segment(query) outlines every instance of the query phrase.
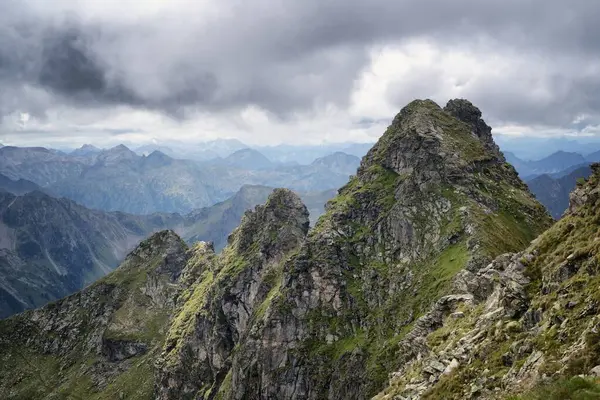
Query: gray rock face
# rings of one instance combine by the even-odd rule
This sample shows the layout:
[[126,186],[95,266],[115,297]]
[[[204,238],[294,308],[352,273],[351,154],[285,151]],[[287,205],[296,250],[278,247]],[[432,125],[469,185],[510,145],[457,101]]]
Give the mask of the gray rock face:
[[488,126],[482,118],[482,112],[469,101],[465,99],[453,99],[448,102],[444,109],[447,112],[459,120],[470,125],[474,134],[483,142],[488,151],[492,152],[497,158],[504,160],[504,157],[495,143],[491,133],[492,128]]
[[[501,255],[484,268],[462,270],[454,279],[452,298],[461,299],[445,310],[436,304],[428,314],[419,320],[407,336],[400,368],[390,378],[388,386],[375,399],[446,399],[505,398],[511,394],[519,394],[545,384],[554,386],[537,391],[532,398],[543,394],[571,397],[570,385],[560,380],[575,377],[597,376],[600,353],[597,346],[599,319],[597,315],[599,274],[597,238],[590,229],[598,217],[600,169],[594,165],[595,173],[572,193],[570,209],[561,220],[541,235],[524,252]],[[451,374],[440,373],[439,362],[453,370]],[[458,312],[462,313],[460,320],[452,317]]]
[[[401,111],[385,134],[363,160],[357,174],[329,205],[326,215],[311,232],[294,257],[284,263],[280,295],[234,354],[231,369],[231,380],[222,391],[225,398],[350,399],[368,398],[382,388],[392,365],[403,363],[394,354],[403,344],[401,332],[433,303],[440,307],[435,315],[429,314],[414,324],[417,330],[429,331],[442,324],[442,316],[454,309],[453,305],[472,298],[470,294],[436,300],[450,290],[450,281],[440,277],[471,265],[480,265],[497,251],[496,245],[515,248],[524,247],[533,237],[528,235],[516,242],[494,237],[494,245],[489,241],[490,227],[486,220],[500,228],[502,224],[494,215],[509,210],[539,232],[549,223],[549,218],[531,196],[524,185],[487,140],[485,125],[480,121],[474,128],[454,118],[430,101],[416,101]],[[490,195],[476,188],[492,188],[501,181],[515,197],[506,197],[507,192]],[[431,364],[436,373],[443,374],[451,361]]]
[[297,195],[286,189],[276,189],[263,206],[258,206],[254,211],[246,213],[240,225],[229,238],[229,245],[218,258],[209,246],[198,249],[195,267],[199,272],[194,291],[180,301],[175,323],[171,326],[163,354],[160,361],[157,382],[157,398],[163,399],[190,398],[211,398],[216,395],[227,380],[231,382],[231,368],[234,349],[239,348],[250,331],[251,324],[258,314],[266,311],[279,284],[282,272],[279,265],[291,251],[298,247],[308,229],[308,212]]
[[[473,357],[494,342],[496,338],[487,334],[492,327],[500,326],[506,329],[520,329],[520,325],[507,324],[503,326],[502,322],[523,316],[529,305],[529,299],[526,292],[526,286],[531,282],[524,274],[525,268],[521,261],[523,254],[501,256],[486,267],[476,272],[463,270],[455,278],[454,291],[460,294],[446,296],[439,300],[427,314],[418,320],[415,326],[402,342],[401,349],[402,368],[391,375],[390,387],[402,387],[402,390],[394,389],[394,395],[407,399],[419,399],[437,384],[443,376],[463,365],[469,364]],[[479,304],[484,310],[471,329],[465,332],[458,330],[454,331],[450,328],[444,332],[444,339],[455,344],[440,351],[432,351],[431,341],[429,335],[448,326],[454,325],[452,314],[459,308],[473,308]],[[532,363],[528,370],[539,367],[539,359]],[[385,391],[375,398],[385,399],[387,394]],[[409,376],[415,377],[414,370],[419,372],[418,377],[407,380]],[[507,379],[506,384],[514,383],[514,380]],[[510,362],[507,354],[505,362]]]

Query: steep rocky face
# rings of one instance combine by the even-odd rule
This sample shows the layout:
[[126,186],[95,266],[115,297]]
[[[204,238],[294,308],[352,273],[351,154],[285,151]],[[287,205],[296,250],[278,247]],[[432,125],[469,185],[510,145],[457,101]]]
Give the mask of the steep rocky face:
[[[460,102],[452,106],[464,122],[430,101],[415,101],[402,110],[383,137],[364,158],[356,176],[342,189],[304,242],[298,234],[290,251],[265,252],[261,237],[269,237],[276,242],[284,237],[274,233],[267,235],[255,221],[261,212],[246,220],[233,237],[232,243],[218,259],[208,252],[202,273],[171,327],[161,364],[157,387],[160,398],[221,398],[232,399],[271,398],[304,399],[331,398],[360,399],[369,397],[385,387],[389,374],[407,361],[397,355],[406,336],[439,297],[450,293],[455,275],[465,269],[477,271],[502,252],[524,249],[552,221],[494,146],[486,123],[473,117],[481,114],[470,103]],[[276,262],[269,261],[269,254],[276,254]]]
[[153,362],[163,345],[168,320],[174,308],[174,300],[183,288],[182,278],[189,255],[185,244],[172,231],[162,231],[140,244],[116,271],[78,293],[42,308],[0,321],[0,397],[4,399],[45,399],[68,398],[105,399],[150,399],[153,392]]
[[431,101],[416,101],[402,109],[384,135],[363,160],[357,174],[339,193],[295,257],[285,264],[281,290],[261,322],[236,353],[232,369],[231,388],[225,398],[250,398],[258,396],[292,398],[365,398],[376,393],[385,385],[388,375],[403,362],[397,354],[404,336],[437,299],[450,291],[453,277],[463,269],[478,270],[498,254],[523,248],[550,224],[550,219],[497,150],[484,122],[473,117],[481,114],[470,103],[462,102],[452,107],[465,122],[456,118]]
[[158,399],[214,398],[231,380],[232,357],[236,349],[255,323],[266,310],[281,285],[282,266],[286,259],[301,243],[308,230],[308,213],[298,196],[289,190],[276,189],[263,206],[257,206],[253,212],[246,213],[240,225],[230,236],[229,244],[218,257],[210,246],[198,250],[192,263],[195,274],[195,281],[191,288],[180,296],[177,313],[170,327],[163,353],[160,359],[156,385]]
[[597,227],[600,186],[600,165],[596,164],[588,181],[578,186],[571,195],[570,207],[563,218],[538,238],[523,252],[500,256],[485,268],[475,271],[462,271],[456,278],[452,296],[441,299],[427,316],[419,320],[408,341],[404,343],[404,354],[417,354],[393,375],[389,387],[376,398],[383,399],[444,399],[501,398],[533,390],[538,398],[570,398],[574,391],[584,383],[579,395],[594,398],[593,385],[581,380],[579,386],[568,379],[582,375],[598,376],[600,362],[598,305],[600,300],[597,288],[600,282],[598,259],[600,248]]

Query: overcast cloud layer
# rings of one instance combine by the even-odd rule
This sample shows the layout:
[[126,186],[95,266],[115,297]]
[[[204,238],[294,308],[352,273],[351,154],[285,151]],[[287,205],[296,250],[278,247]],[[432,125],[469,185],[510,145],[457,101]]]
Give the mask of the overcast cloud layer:
[[443,104],[452,97],[466,97],[478,105],[497,133],[544,135],[576,134],[591,135],[600,131],[600,3],[590,0],[328,0],[145,0],[0,0],[0,142],[22,145],[79,145],[87,142],[105,146],[121,142],[144,143],[159,140],[197,141],[232,136],[251,144],[296,143],[318,143],[323,141],[376,140],[395,113],[413,98],[431,98]]

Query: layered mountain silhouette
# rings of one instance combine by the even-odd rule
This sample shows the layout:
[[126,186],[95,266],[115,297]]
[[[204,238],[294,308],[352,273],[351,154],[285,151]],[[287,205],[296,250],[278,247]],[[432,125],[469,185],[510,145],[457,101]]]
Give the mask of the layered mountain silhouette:
[[256,150],[240,149],[227,157],[201,163],[173,157],[157,149],[145,155],[139,155],[122,144],[111,149],[100,150],[87,145],[69,154],[42,148],[27,148],[5,147],[0,150],[0,173],[12,180],[29,180],[56,197],[66,197],[90,208],[108,211],[120,211],[135,214],[147,214],[157,212],[174,212],[185,214],[202,207],[208,207],[232,197],[243,185],[257,185],[275,187],[284,186],[300,192],[320,192],[337,188],[347,181],[348,177],[356,172],[360,160],[353,156],[338,154],[318,160],[310,165],[284,166],[270,161]]
[[594,222],[599,178],[595,175],[573,193],[569,215],[551,228],[552,220],[493,142],[490,128],[481,118],[481,112],[467,100],[452,100],[443,108],[429,100],[416,100],[401,110],[382,137],[362,160],[357,172],[328,204],[326,212],[310,230],[308,210],[298,195],[287,189],[275,189],[264,204],[246,212],[218,255],[210,243],[201,242],[190,248],[172,231],[162,231],[140,244],[117,270],[78,293],[47,306],[0,321],[0,395],[7,398],[81,397],[85,398],[226,399],[357,399],[502,397],[522,392],[561,371],[568,377],[588,372],[598,360],[594,336],[596,279]]

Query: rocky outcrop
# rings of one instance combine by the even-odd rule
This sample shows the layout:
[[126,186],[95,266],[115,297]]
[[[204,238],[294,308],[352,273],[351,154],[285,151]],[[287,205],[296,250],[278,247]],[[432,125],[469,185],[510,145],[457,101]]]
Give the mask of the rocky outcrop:
[[[270,301],[253,313],[253,322],[235,344],[227,371],[216,393],[222,398],[275,398],[298,399],[334,398],[359,399],[374,395],[386,385],[388,375],[400,364],[397,353],[412,325],[424,326],[415,322],[439,297],[450,293],[454,276],[465,268],[476,271],[503,251],[522,249],[551,222],[509,165],[493,151],[484,134],[476,134],[484,126],[478,123],[473,126],[457,119],[431,101],[416,101],[401,111],[385,134],[363,160],[357,174],[328,205],[328,210],[292,257],[283,262],[279,288],[266,297]],[[206,385],[195,394],[201,398],[211,398],[217,387]],[[444,309],[459,301],[460,297],[441,304],[435,324],[440,325]],[[197,383],[199,375],[187,376],[178,372],[178,378]],[[164,398],[175,398],[178,393],[163,393]]]
[[498,158],[504,160],[504,157],[495,143],[492,136],[491,129],[482,118],[482,112],[469,101],[465,99],[453,99],[448,102],[444,109],[447,112],[459,120],[469,125],[472,129],[472,133],[478,137],[484,145],[488,151]]
[[308,230],[308,212],[297,195],[286,189],[276,189],[264,205],[246,213],[240,225],[229,238],[229,244],[218,258],[210,247],[200,248],[192,267],[198,270],[198,277],[192,288],[182,296],[174,321],[171,326],[159,365],[157,380],[157,397],[163,399],[198,398],[214,398],[230,378],[234,350],[240,348],[244,337],[248,335],[253,322],[264,312],[275,293],[279,290],[282,263],[302,241]]
[[[266,206],[247,216],[220,257],[207,250],[198,259],[198,278],[191,291],[182,297],[161,358],[156,390],[160,399],[191,398],[271,398],[304,399],[331,398],[360,399],[374,395],[385,386],[389,374],[419,354],[400,359],[397,355],[412,328],[425,332],[443,324],[445,313],[463,301],[474,301],[475,293],[436,300],[451,293],[455,275],[466,268],[474,274],[501,252],[523,249],[551,220],[489,141],[489,128],[479,119],[460,120],[430,101],[414,101],[400,112],[384,135],[363,160],[357,174],[327,206],[327,212],[304,240],[304,210],[283,218],[296,234],[285,234],[264,221],[277,202],[270,198]],[[434,314],[425,315],[433,303],[439,308]],[[448,365],[437,363],[434,367],[455,368],[457,361]],[[287,205],[284,209],[301,210],[299,206]]]
[[44,307],[0,321],[0,345],[3,349],[0,355],[0,398],[26,398],[87,397],[93,393],[100,398],[149,398],[152,394],[152,362],[162,346],[169,318],[174,308],[173,300],[184,287],[179,280],[189,257],[185,243],[171,231],[163,231],[142,242],[116,271],[80,292]]
[[[535,240],[528,249],[519,253],[502,255],[486,267],[477,271],[462,271],[455,279],[453,291],[462,299],[440,313],[439,307],[434,307],[408,335],[414,342],[406,342],[405,350],[416,353],[412,360],[402,364],[402,368],[391,375],[389,386],[375,398],[382,399],[433,399],[504,398],[510,394],[520,393],[557,380],[576,376],[595,375],[600,363],[600,353],[597,346],[599,320],[597,316],[599,272],[597,260],[599,240],[593,226],[598,214],[600,166],[595,164],[593,176],[572,193],[570,207],[564,218]],[[557,388],[539,389],[548,396],[554,395],[561,386],[563,391],[557,398],[567,398],[574,385],[558,384]]]

